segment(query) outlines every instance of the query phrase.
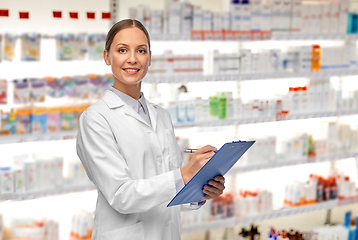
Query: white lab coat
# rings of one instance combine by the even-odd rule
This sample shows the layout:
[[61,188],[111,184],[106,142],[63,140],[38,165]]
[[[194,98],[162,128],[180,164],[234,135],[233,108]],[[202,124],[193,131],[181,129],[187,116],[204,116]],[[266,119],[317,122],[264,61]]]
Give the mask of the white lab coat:
[[176,191],[173,170],[182,167],[183,163],[180,151],[174,134],[170,115],[166,110],[146,100],[151,121],[152,127],[147,124],[138,113],[125,103],[112,91],[107,90],[102,97],[81,115],[77,140],[77,153],[84,166],[87,174],[91,181],[97,186],[98,194],[92,238],[98,240],[180,240],[180,206],[165,207],[175,195]]

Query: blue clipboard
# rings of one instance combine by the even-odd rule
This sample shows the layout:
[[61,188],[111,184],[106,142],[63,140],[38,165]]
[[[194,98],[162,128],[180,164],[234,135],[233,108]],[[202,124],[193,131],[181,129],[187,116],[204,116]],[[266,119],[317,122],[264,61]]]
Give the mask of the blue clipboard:
[[208,184],[208,181],[212,179],[216,176],[220,175],[224,176],[241,157],[256,141],[235,141],[230,143],[225,143],[194,176],[177,194],[170,202],[166,207],[173,206],[183,204],[196,202],[200,202],[205,195],[202,191],[203,187]]

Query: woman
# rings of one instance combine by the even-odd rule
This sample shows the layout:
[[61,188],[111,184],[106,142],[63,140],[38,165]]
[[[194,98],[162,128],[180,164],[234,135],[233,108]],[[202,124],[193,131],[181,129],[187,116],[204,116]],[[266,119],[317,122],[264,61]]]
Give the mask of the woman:
[[[163,240],[180,239],[180,206],[165,207],[177,193],[213,155],[216,148],[208,145],[198,150],[187,165],[183,166],[180,151],[174,133],[170,116],[167,111],[160,107],[147,101],[141,92],[141,83],[146,74],[151,62],[150,41],[148,33],[142,24],[136,20],[126,19],[114,24],[107,35],[104,57],[106,64],[110,66],[113,74],[114,80],[113,86],[103,94],[102,98],[92,105],[81,115],[77,141],[77,152],[91,181],[97,186],[98,195],[92,239],[113,240],[140,240],[144,239]],[[203,191],[206,195],[200,203],[194,203],[181,208],[198,209],[206,200],[218,197],[224,191],[224,180],[223,176],[217,176],[204,187]]]

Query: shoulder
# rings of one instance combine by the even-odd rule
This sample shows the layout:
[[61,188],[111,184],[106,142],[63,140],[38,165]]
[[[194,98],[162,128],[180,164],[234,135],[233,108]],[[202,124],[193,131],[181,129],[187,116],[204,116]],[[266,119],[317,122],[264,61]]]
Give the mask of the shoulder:
[[84,121],[93,120],[100,118],[106,119],[105,118],[106,114],[110,113],[109,112],[109,109],[107,105],[103,102],[104,101],[100,99],[91,105],[81,114],[80,119]]

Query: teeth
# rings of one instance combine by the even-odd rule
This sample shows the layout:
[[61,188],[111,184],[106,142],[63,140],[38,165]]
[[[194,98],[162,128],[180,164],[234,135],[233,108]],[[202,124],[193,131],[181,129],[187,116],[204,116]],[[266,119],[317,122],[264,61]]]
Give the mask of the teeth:
[[125,69],[125,71],[132,72],[136,72],[140,70],[132,69]]

